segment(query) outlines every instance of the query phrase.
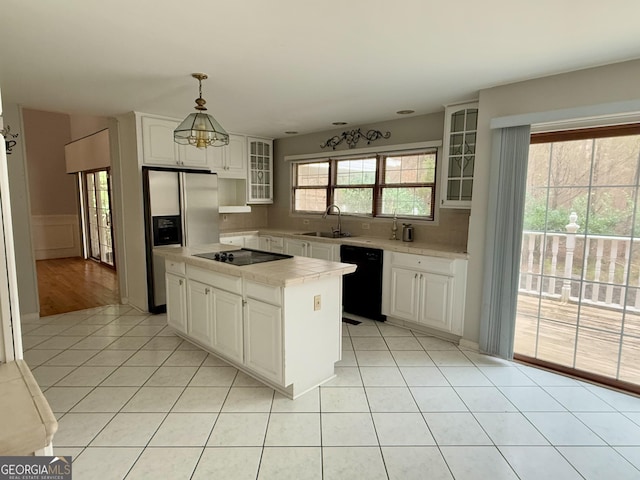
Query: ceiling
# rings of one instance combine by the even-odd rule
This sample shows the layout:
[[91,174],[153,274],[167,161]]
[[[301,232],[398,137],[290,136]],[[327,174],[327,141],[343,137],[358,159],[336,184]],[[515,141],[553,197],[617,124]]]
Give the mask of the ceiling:
[[0,85],[4,102],[17,103],[30,108],[69,113],[111,116],[133,110],[182,118],[192,111],[198,83],[189,75],[195,71],[209,74],[202,88],[209,110],[228,131],[279,138],[292,129],[302,134],[334,128],[331,122],[342,121],[355,125],[398,118],[397,110],[413,109],[416,115],[440,111],[444,104],[473,99],[483,88],[640,57],[640,36],[637,24],[640,13],[639,0],[547,0],[525,1],[503,0],[305,0],[192,0],[185,2],[158,0],[3,0],[0,6]]

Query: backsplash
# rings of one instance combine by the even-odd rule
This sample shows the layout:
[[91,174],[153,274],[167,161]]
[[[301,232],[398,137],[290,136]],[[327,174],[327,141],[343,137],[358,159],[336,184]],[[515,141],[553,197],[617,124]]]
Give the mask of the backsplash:
[[268,226],[268,207],[264,205],[252,205],[252,211],[248,213],[237,213],[219,214],[219,228],[221,233],[230,232],[234,232],[240,230],[267,228]]

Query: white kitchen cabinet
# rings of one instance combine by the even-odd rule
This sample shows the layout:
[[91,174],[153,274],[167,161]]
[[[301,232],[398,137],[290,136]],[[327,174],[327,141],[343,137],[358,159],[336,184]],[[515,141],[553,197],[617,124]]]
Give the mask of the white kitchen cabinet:
[[448,106],[445,110],[445,125],[444,130],[441,186],[441,206],[447,208],[471,208],[476,147],[478,112],[478,102]]
[[245,237],[240,235],[236,236],[224,236],[220,237],[220,243],[222,244],[233,245],[241,247],[245,247]]
[[258,235],[245,235],[244,238],[244,246],[247,248],[255,249],[259,249],[259,239]]
[[214,347],[213,332],[213,323],[214,321],[212,303],[211,286],[191,279],[188,282],[187,288],[188,308],[188,327],[186,333],[190,336],[195,338],[206,347]]
[[462,335],[463,325],[467,261],[463,259],[452,259],[432,257],[384,251],[382,313],[390,317],[414,323],[456,335]]
[[266,235],[259,235],[259,249],[261,250],[273,252],[278,253],[284,253],[284,238]]
[[207,154],[207,149],[198,149],[189,145],[180,145],[174,142],[173,135],[174,129],[179,125],[178,121],[151,116],[140,116],[142,139],[143,163],[150,165],[182,167],[209,168]]
[[257,204],[269,204],[273,203],[273,141],[271,140],[249,137],[247,138],[248,152],[248,203]]
[[171,273],[166,273],[167,309],[167,321],[170,326],[183,333],[187,334],[187,304],[186,279],[182,276]]
[[286,238],[284,241],[284,253],[286,254],[298,256],[309,256],[307,252],[310,252],[309,246],[309,242],[301,240],[296,239]]
[[211,150],[210,154],[211,156],[210,163],[212,171],[216,172],[220,178],[233,178],[246,180],[247,174],[247,150],[246,137],[242,135],[229,134],[229,144],[222,147],[212,147],[206,150]]
[[339,245],[321,242],[314,242],[305,240],[286,238],[284,242],[284,253],[292,255],[301,256],[332,261],[339,261]]
[[282,383],[283,375],[282,315],[281,307],[273,305],[251,298],[247,298],[244,313],[244,335],[245,365],[266,378],[277,383]]
[[243,362],[243,313],[242,309],[243,303],[242,296],[213,288],[211,294],[212,299],[213,323],[213,349],[229,359],[239,362]]

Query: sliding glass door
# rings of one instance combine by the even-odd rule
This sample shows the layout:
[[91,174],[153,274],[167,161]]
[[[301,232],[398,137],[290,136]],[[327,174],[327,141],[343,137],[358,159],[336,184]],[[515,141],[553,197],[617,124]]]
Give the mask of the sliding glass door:
[[88,256],[93,259],[111,267],[115,267],[113,244],[113,240],[110,192],[110,178],[109,169],[90,172],[84,172],[86,199],[86,213],[87,217],[85,233],[88,246]]

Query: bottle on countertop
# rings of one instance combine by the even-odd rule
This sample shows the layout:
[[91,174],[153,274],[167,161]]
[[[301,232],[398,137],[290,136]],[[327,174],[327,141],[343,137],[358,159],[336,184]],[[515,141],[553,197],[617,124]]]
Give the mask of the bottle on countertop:
[[402,241],[405,242],[412,242],[414,239],[414,228],[411,224],[407,224],[403,223],[402,237]]

